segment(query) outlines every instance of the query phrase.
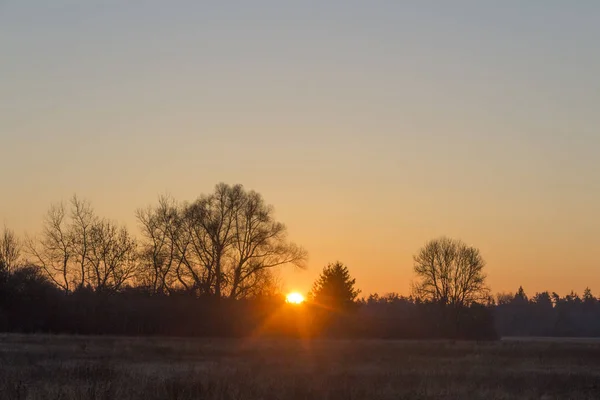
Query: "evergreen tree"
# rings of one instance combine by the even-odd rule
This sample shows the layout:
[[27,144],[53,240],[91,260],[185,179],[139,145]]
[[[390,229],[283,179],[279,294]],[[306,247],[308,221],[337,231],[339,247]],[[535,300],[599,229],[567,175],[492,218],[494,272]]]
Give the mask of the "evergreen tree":
[[583,298],[583,302],[586,304],[595,304],[596,302],[596,300],[592,293],[591,289],[589,287],[585,287],[587,288],[584,291]]
[[310,296],[311,300],[320,305],[335,310],[347,309],[353,304],[360,291],[355,288],[355,279],[351,278],[348,268],[340,262],[336,262],[325,267],[317,280],[314,284]]
[[520,286],[516,294],[515,293],[514,302],[516,304],[527,304],[528,302],[528,298],[522,286]]

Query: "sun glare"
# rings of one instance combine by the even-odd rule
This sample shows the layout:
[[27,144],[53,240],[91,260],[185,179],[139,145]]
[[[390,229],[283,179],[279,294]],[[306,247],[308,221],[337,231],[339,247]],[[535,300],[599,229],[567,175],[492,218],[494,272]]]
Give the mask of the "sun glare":
[[295,292],[291,292],[293,293],[289,293],[286,297],[286,302],[288,303],[297,304],[301,304],[305,300],[303,295],[300,295],[302,294]]

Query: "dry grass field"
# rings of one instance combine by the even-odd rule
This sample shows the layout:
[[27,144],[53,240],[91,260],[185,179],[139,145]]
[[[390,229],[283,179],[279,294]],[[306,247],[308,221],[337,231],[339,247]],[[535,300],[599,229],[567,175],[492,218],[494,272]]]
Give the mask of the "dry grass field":
[[142,399],[146,400],[171,399],[286,399],[600,399],[600,343],[593,341],[505,341],[480,343],[452,342],[288,340],[247,339],[243,340],[93,337],[2,335],[0,339],[0,400],[29,399]]

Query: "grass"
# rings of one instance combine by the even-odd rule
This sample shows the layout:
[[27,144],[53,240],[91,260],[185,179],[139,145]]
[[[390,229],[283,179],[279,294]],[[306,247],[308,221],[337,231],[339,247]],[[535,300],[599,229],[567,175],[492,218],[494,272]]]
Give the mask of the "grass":
[[600,397],[600,341],[507,341],[483,343],[445,342],[318,340],[313,341],[256,339],[238,340],[50,336],[2,335],[0,339],[0,399],[62,399],[66,400],[109,399],[179,400],[194,399],[442,399],[596,399]]

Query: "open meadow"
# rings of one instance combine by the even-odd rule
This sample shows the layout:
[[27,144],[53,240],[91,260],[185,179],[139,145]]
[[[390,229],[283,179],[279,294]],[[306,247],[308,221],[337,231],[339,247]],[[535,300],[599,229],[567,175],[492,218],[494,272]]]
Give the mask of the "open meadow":
[[409,399],[597,399],[600,395],[600,343],[596,341],[506,341],[477,343],[440,341],[386,341],[259,339],[226,340],[222,339],[134,338],[27,335],[2,335],[0,339],[0,398],[5,400],[42,399],[142,399],[147,400],[172,399]]

